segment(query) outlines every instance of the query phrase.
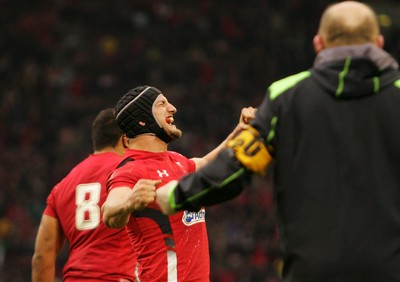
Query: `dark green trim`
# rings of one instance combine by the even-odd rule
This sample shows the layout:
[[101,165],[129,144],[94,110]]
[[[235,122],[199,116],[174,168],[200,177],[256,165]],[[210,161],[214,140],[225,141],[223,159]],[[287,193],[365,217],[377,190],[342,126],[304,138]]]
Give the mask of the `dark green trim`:
[[270,100],[274,100],[275,99],[281,94],[285,91],[293,87],[298,83],[303,80],[311,76],[311,72],[309,71],[304,71],[299,73],[285,78],[272,83],[268,89],[269,90]]

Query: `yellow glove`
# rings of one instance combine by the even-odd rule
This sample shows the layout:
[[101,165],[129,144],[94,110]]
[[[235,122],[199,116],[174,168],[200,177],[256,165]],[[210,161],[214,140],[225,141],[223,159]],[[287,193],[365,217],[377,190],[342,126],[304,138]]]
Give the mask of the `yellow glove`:
[[258,174],[263,175],[265,172],[272,159],[259,133],[254,127],[248,126],[247,128],[240,131],[237,136],[227,142],[227,148],[232,148],[236,157],[246,169]]

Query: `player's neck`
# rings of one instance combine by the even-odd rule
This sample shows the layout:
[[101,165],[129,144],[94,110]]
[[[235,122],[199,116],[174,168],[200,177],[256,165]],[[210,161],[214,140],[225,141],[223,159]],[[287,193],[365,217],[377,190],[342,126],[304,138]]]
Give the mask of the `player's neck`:
[[128,139],[128,148],[130,149],[146,151],[153,152],[163,152],[167,151],[168,144],[161,140],[161,139],[154,135],[140,135],[136,137]]

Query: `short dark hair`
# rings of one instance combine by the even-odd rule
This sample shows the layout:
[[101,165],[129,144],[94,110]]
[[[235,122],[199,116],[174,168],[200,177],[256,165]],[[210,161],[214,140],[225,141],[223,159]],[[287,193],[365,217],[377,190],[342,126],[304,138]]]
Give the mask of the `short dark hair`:
[[121,130],[118,126],[115,119],[114,114],[114,108],[106,108],[99,112],[99,113],[94,120],[92,124],[92,133],[91,133],[93,149],[97,151],[109,146],[115,148],[120,138],[123,134]]

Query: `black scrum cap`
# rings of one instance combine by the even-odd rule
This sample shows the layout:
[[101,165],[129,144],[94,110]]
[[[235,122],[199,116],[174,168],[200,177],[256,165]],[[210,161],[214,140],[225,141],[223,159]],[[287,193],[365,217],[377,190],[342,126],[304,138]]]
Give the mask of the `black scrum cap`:
[[[115,108],[115,117],[118,125],[123,132],[127,137],[132,138],[141,134],[154,134],[162,140],[167,143],[171,141],[171,139],[164,129],[159,125],[155,119],[152,111],[152,107],[156,99],[162,92],[155,87],[147,86],[139,86],[131,90],[121,97]],[[141,126],[140,121],[145,124]]]

